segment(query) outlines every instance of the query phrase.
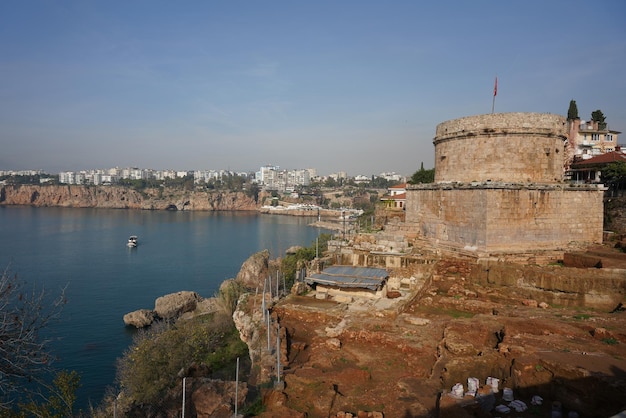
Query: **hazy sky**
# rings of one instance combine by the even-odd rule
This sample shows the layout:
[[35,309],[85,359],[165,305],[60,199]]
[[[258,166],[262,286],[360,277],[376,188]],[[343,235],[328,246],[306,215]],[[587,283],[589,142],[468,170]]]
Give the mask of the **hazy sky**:
[[491,112],[494,78],[499,77],[495,112],[547,112],[566,115],[570,99],[576,99],[581,119],[589,119],[593,110],[602,110],[611,129],[625,132],[619,142],[626,143],[626,0],[566,1],[525,0],[521,1],[319,1],[242,1],[72,0],[56,1],[5,0],[0,2],[0,170],[42,169],[46,172],[132,166],[159,169],[228,169],[248,172],[268,163],[289,169],[314,167],[321,175],[345,170],[350,176],[394,171],[409,176],[423,164],[427,169],[433,166],[435,125],[450,119]]

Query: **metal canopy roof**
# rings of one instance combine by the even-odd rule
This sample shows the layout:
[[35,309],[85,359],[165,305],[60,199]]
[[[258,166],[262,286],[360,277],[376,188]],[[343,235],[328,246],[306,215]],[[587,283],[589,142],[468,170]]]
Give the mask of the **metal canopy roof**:
[[306,284],[317,284],[328,285],[347,288],[363,288],[372,290],[376,290],[382,287],[389,274],[385,269],[366,267],[338,266],[331,266],[319,273],[312,274],[305,279]]

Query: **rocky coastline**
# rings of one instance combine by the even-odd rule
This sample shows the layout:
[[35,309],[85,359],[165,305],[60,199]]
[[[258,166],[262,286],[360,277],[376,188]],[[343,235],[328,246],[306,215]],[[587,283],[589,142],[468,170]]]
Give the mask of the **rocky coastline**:
[[[323,294],[299,285],[279,296],[261,292],[265,278],[274,274],[277,266],[265,251],[254,255],[244,263],[235,281],[247,289],[238,300],[232,317],[242,339],[248,346],[251,373],[245,389],[260,394],[265,411],[254,416],[327,417],[439,417],[492,416],[497,405],[527,406],[515,414],[520,417],[549,416],[552,408],[585,416],[609,416],[626,408],[623,399],[626,364],[626,312],[621,304],[613,305],[626,297],[626,276],[607,287],[575,286],[576,297],[567,306],[555,304],[554,293],[575,282],[582,271],[578,268],[558,267],[562,279],[550,278],[550,282],[516,279],[512,276],[531,277],[539,267],[518,265],[493,261],[485,280],[485,266],[468,259],[421,254],[406,267],[390,268],[389,286],[396,288],[394,298],[377,301],[355,297],[341,298]],[[208,417],[212,416],[199,391],[192,398]],[[455,388],[468,386],[470,382],[478,386],[473,394],[455,392]],[[227,392],[219,403],[222,407],[233,400]],[[506,280],[497,281],[495,275],[499,270],[506,271]],[[500,390],[493,391],[488,380],[500,382]],[[216,391],[204,388],[206,396],[216,398]],[[625,270],[607,269],[618,278]],[[546,267],[546,278],[557,266]],[[280,363],[280,385],[277,376],[277,359]]]
[[[201,364],[191,364],[180,373],[189,379],[190,410],[204,417],[232,416],[234,402],[243,405],[246,394],[258,394],[264,409],[254,417],[443,417],[495,416],[495,406],[526,405],[528,409],[516,412],[519,417],[548,416],[557,408],[562,417],[570,413],[591,417],[607,417],[626,409],[623,395],[626,391],[626,262],[624,253],[609,247],[575,258],[585,266],[515,264],[494,258],[483,260],[432,252],[425,248],[403,247],[402,257],[388,249],[389,241],[383,233],[362,235],[338,249],[332,260],[365,259],[389,270],[394,295],[377,301],[352,296],[339,298],[302,285],[276,296],[262,291],[266,277],[274,277],[278,267],[277,260],[270,260],[267,251],[248,258],[236,278],[225,281],[222,289],[234,283],[246,290],[234,303],[232,317],[241,340],[248,346],[250,374],[237,399],[233,398],[233,382],[205,378]],[[140,193],[128,188],[99,188],[84,186],[3,186],[0,190],[0,205],[99,207],[160,210],[259,210],[259,203],[242,193],[168,191]],[[218,298],[204,298],[192,291],[183,291],[156,299],[154,309],[142,308],[123,318],[127,326],[146,327],[156,319],[183,319],[211,313],[217,308]],[[148,406],[136,416],[173,417],[181,414],[179,392],[173,390],[166,406],[153,413],[155,405]],[[458,393],[455,388],[469,386],[470,381],[479,385],[474,394]],[[498,393],[488,386],[488,379],[496,379],[502,387]],[[623,210],[612,217],[621,219]],[[541,397],[542,403],[531,403]]]
[[[187,190],[176,188],[147,188],[140,191],[130,188],[118,186],[49,185],[5,185],[0,187],[0,206],[19,205],[23,206],[44,207],[101,208],[122,209],[201,211],[255,211],[260,207],[260,203],[254,197],[242,192]],[[263,198],[262,193],[259,198]]]

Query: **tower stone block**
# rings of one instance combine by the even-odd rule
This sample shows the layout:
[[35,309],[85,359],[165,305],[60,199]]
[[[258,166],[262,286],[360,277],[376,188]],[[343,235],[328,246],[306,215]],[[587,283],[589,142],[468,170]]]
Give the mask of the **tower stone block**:
[[600,185],[575,185],[563,182],[567,121],[560,115],[533,113],[503,113],[465,117],[438,124],[434,140],[435,152],[435,182],[430,184],[409,185],[407,189],[406,222],[415,235],[437,247],[485,253],[526,253],[536,251],[557,251],[571,246],[602,242],[604,187]]

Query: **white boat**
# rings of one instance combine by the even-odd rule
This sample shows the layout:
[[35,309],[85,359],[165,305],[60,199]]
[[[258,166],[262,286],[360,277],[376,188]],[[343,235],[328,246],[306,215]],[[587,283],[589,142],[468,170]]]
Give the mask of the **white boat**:
[[131,235],[128,240],[127,245],[127,246],[132,248],[137,246],[138,242],[138,237],[134,235]]

